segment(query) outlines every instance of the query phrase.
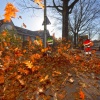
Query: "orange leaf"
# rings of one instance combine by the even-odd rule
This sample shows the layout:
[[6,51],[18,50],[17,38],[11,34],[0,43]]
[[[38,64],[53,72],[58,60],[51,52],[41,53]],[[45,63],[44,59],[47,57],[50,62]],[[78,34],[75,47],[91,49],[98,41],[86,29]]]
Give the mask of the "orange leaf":
[[3,42],[5,47],[7,46],[7,43],[5,42]]
[[4,37],[8,34],[7,33],[6,31],[3,31],[2,34]]
[[78,55],[75,56],[76,60],[80,60],[82,58]]
[[20,57],[24,55],[20,52],[20,51],[16,51],[15,53],[15,57]]
[[16,78],[19,82],[21,85],[25,85],[25,83],[21,78],[22,76],[21,75],[17,75]]
[[23,50],[23,53],[26,53],[26,50]]
[[47,51],[48,49],[49,48],[45,48],[40,51],[43,52],[43,53]]
[[5,16],[4,21],[10,21],[13,16],[15,19],[16,15],[16,12],[18,12],[17,8],[11,3],[7,3],[6,8],[5,6],[5,11],[4,18]]
[[79,93],[80,94],[80,98],[83,100],[85,99],[85,95],[81,89]]
[[2,76],[4,75],[0,76],[0,84],[3,84],[4,82],[4,76]]
[[58,53],[62,53],[62,52],[61,48],[58,48]]
[[61,73],[62,72],[56,71],[54,71],[54,73],[60,75]]
[[40,82],[46,81],[48,79],[48,75],[45,76],[45,77],[40,80]]
[[35,3],[39,3],[43,1],[42,0],[34,0]]
[[21,85],[25,85],[25,82],[23,80],[19,79],[18,81],[19,81]]
[[66,50],[67,50],[67,47],[65,45],[63,49]]
[[29,71],[21,68],[20,69],[19,67],[18,72],[23,73],[27,75],[29,74]]
[[38,4],[43,10],[44,6],[42,3],[43,0],[34,0],[34,2]]
[[69,47],[72,45],[68,44],[67,48],[71,48]]
[[0,57],[2,55],[2,51],[0,51]]
[[22,63],[26,64],[26,65],[28,68],[32,68],[33,66],[32,62],[28,61],[25,61]]
[[34,59],[40,59],[41,57],[41,55],[37,53],[30,56],[32,57],[29,58]]
[[10,61],[10,59],[11,57],[7,55],[5,56],[5,60]]
[[[31,68],[32,72],[34,72],[40,69],[40,66],[35,66]],[[42,68],[42,67],[41,66],[41,68]]]
[[21,75],[17,75],[16,78],[17,80],[21,78],[23,76]]

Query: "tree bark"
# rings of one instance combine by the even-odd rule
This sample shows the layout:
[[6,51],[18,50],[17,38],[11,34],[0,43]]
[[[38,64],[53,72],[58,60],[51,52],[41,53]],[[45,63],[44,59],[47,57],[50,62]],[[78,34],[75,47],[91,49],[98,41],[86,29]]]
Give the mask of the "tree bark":
[[68,6],[68,0],[63,0],[63,5],[62,18],[62,23],[63,21],[62,26],[62,38],[66,38],[67,41],[68,39],[68,17],[69,13]]
[[77,38],[76,40],[77,35],[78,34],[74,33],[74,49],[76,46],[76,42]]
[[76,38],[77,36],[76,46],[78,46],[78,41],[79,37],[78,39],[78,33],[75,35],[77,35]]

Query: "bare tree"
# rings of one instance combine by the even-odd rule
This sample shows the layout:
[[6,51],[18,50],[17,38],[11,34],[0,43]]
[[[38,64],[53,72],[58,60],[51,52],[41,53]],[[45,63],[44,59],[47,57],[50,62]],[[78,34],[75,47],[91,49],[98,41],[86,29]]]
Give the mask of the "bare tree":
[[69,18],[69,23],[70,31],[73,33],[74,37],[74,46],[75,44],[75,47],[78,42],[78,34],[88,33],[88,35],[91,31],[91,33],[95,33],[95,35],[98,31],[97,27],[96,29],[98,23],[95,21],[99,19],[100,15],[100,10],[99,6],[100,2],[99,4],[98,0],[79,0],[79,1],[75,7],[74,8],[72,13]]
[[[75,5],[79,0],[61,0],[58,2],[62,1],[62,5],[60,2],[59,5],[56,5],[55,0],[53,0],[53,4],[57,11],[61,13],[62,17],[62,37],[66,38],[67,41],[68,39],[68,19],[69,15],[72,11],[72,10]],[[71,1],[72,1],[72,2],[71,3]]]
[[[51,8],[55,8],[58,13],[59,11],[59,13],[62,17],[62,37],[67,39],[65,40],[68,40],[68,19],[69,15],[72,11],[72,9],[73,9],[75,5],[79,0],[52,0],[50,4],[47,5],[47,7]],[[35,2],[33,0],[29,0],[26,2],[25,0],[21,0],[25,3],[23,4],[25,5],[19,4],[25,8],[23,9],[31,9],[29,8],[36,9],[41,9],[39,8],[35,5],[32,5],[34,4],[27,2],[30,1]]]

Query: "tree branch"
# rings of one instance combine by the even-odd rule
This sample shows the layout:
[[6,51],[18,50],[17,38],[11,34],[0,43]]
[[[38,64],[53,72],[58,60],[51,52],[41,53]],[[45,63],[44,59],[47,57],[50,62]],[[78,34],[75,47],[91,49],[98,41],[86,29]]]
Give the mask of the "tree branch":
[[[57,9],[58,12],[62,13],[62,10],[61,9],[59,9],[59,6],[56,6],[55,1],[53,0],[53,4],[55,8]],[[60,6],[60,7],[62,7]]]
[[71,4],[68,8],[69,10],[69,15],[71,13],[74,6],[79,0],[76,0],[72,3]]

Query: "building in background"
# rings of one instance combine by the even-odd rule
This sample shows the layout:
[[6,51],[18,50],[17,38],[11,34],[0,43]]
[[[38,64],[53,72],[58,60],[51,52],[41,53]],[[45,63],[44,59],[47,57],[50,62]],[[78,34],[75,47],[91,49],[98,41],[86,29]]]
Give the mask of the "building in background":
[[[35,40],[37,36],[41,38],[43,42],[44,40],[44,30],[33,31],[20,27],[15,26],[13,22],[12,21],[8,22],[4,22],[3,20],[0,20],[0,33],[4,30],[13,30],[15,34],[19,35],[19,37],[20,35],[24,42],[29,36],[31,40],[34,41]],[[47,37],[51,36],[50,35],[49,31],[47,29]]]
[[94,44],[92,48],[92,49],[97,50],[99,50],[100,52],[100,40],[94,40],[93,43]]

